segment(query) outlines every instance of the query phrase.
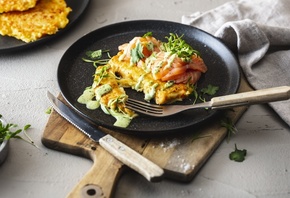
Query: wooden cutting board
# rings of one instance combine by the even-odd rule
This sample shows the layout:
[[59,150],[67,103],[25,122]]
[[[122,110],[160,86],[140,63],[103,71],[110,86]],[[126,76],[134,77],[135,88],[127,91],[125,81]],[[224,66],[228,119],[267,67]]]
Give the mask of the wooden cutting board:
[[[187,182],[191,181],[194,176],[218,146],[224,139],[227,133],[226,128],[222,127],[220,123],[221,119],[227,117],[231,119],[234,123],[242,116],[247,107],[238,107],[233,110],[228,110],[222,116],[211,121],[209,125],[200,127],[197,129],[191,129],[191,131],[182,131],[170,137],[148,138],[137,137],[123,134],[103,128],[103,131],[109,133],[158,165],[164,169],[166,178],[178,181]],[[47,147],[56,150],[88,158],[93,161],[93,166],[71,192],[68,196],[69,198],[76,197],[111,197],[112,193],[120,175],[124,172],[126,166],[112,156],[97,143],[90,139],[65,120],[55,112],[53,111],[50,116],[42,137],[42,143]],[[238,93],[251,90],[250,86],[242,79]]]

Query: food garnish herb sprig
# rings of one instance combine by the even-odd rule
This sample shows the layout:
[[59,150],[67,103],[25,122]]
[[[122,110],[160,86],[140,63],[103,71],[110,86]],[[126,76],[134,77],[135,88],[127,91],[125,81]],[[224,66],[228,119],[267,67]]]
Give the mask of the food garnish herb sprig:
[[[31,126],[32,125],[28,124],[23,127],[23,129],[19,129],[17,125],[15,124],[9,123],[5,125],[4,123],[0,121],[0,145],[3,141],[8,140],[9,140],[13,138],[20,139],[38,148],[37,146],[27,133],[26,131],[31,127]],[[22,131],[25,137],[25,138],[19,135]],[[0,118],[2,118],[2,116],[0,113]]]
[[206,102],[205,96],[207,95],[210,96],[214,96],[216,94],[219,89],[219,87],[218,86],[214,86],[210,84],[206,87],[201,89],[199,94],[197,91],[197,85],[195,85],[193,93],[192,92],[194,99],[195,97],[193,104],[195,104],[199,99],[202,102]]
[[[225,127],[227,130],[227,142],[229,142],[232,135],[236,134],[237,130],[236,126],[230,118],[227,118],[221,121],[221,126]],[[248,150],[244,149],[243,150],[237,149],[237,145],[235,143],[235,150],[229,154],[230,161],[231,160],[238,162],[243,162],[245,159],[246,153],[247,155],[247,151]]]
[[[98,65],[103,65],[107,64],[111,57],[109,53],[109,50],[105,50],[99,49],[100,50],[91,51],[87,51],[86,54],[86,56],[90,59],[84,58],[81,59],[86,62],[93,63],[94,67],[98,67]],[[108,58],[102,58],[103,56],[103,54],[107,54]]]
[[[171,54],[175,54],[180,58],[186,62],[189,62],[194,54],[195,54],[200,57],[200,53],[196,50],[194,49],[188,44],[186,42],[183,38],[183,35],[181,36],[178,35],[173,33],[169,33],[169,36],[165,37],[167,40],[167,42],[162,42],[162,43],[161,47],[163,51],[168,52]],[[142,43],[137,43],[137,44],[135,48],[131,50],[131,58],[132,56],[131,62],[134,64],[145,57],[143,53],[143,48],[141,44]],[[152,32],[147,32],[147,33],[142,36],[144,37],[148,37],[146,36],[152,37]],[[152,45],[147,47],[149,51],[152,51],[153,47],[151,42]]]
[[48,107],[45,111],[46,114],[51,114],[52,110],[52,107]]
[[[135,48],[131,49],[130,53],[131,57],[131,61],[130,59],[131,64],[135,64],[139,62],[141,59],[145,58],[145,55],[143,53],[143,47],[140,42],[138,42]],[[152,37],[153,33],[152,32],[148,32],[146,33],[142,36],[143,38],[148,37]],[[153,44],[151,41],[149,46],[149,44],[146,46],[149,51],[152,51],[153,49]]]
[[143,53],[143,48],[141,44],[142,43],[137,43],[136,47],[132,49],[130,53],[131,57],[131,63],[133,64],[137,63],[137,62],[145,57]]
[[95,84],[98,85],[99,85],[103,78],[105,78],[109,76],[108,70],[109,68],[109,66],[105,66],[95,73],[96,74],[94,75],[99,77],[97,81],[95,78]]
[[229,154],[230,161],[231,160],[233,160],[237,162],[243,162],[245,159],[246,154],[247,156],[247,150],[243,149],[243,150],[238,149],[236,143],[235,145],[235,150]]
[[191,140],[192,143],[194,141],[197,140],[204,138],[207,138],[213,136],[211,134],[207,135],[202,135],[196,134],[198,135],[194,135]]
[[220,123],[223,128],[224,126],[227,130],[227,142],[229,142],[229,141],[232,136],[232,135],[236,134],[237,130],[236,126],[235,125],[231,119],[227,117],[228,118],[226,118],[220,121],[222,122]]
[[201,90],[201,94],[202,93],[199,97],[200,100],[205,102],[205,95],[207,95],[212,96],[216,94],[219,89],[219,87],[211,85],[210,83],[206,88],[202,88]]
[[177,54],[179,58],[181,58],[187,62],[191,59],[192,55],[196,54],[196,55],[200,56],[200,53],[196,50],[195,50],[188,44],[185,41],[182,37],[184,36],[179,36],[176,34],[172,33],[168,34],[171,36],[167,37],[166,36],[167,42],[162,43],[162,47],[164,51],[169,52],[173,54]]

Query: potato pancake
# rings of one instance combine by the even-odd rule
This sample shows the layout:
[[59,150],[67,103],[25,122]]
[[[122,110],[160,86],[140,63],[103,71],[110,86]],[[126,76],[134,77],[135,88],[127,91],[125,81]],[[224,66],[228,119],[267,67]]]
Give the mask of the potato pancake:
[[[197,51],[190,46],[178,35],[172,34],[168,37],[168,42],[162,42],[153,37],[150,32],[141,37],[134,37],[130,42],[119,46],[119,52],[113,57],[109,56],[109,61],[102,65],[97,65],[92,86],[88,87],[78,99],[78,103],[85,104],[87,108],[93,110],[101,107],[105,114],[109,114],[116,118],[115,126],[123,127],[127,127],[132,119],[137,115],[127,108],[125,104],[128,98],[124,88],[129,88],[144,93],[144,100],[149,102],[153,100],[157,104],[166,104],[181,101],[186,98],[195,91],[195,84],[199,79],[201,75],[207,71],[207,67]],[[89,51],[89,57],[93,58],[98,57],[102,57],[102,49],[95,51]],[[91,60],[82,59],[87,62],[95,62]]]
[[36,5],[37,1],[38,0],[0,0],[0,13],[14,11],[24,11],[34,7]]
[[23,12],[16,11],[4,13],[0,14],[0,34],[3,36],[9,36],[14,37],[27,43],[34,41],[46,35],[51,35],[56,33],[59,29],[63,28],[67,25],[69,21],[67,17],[72,9],[67,6],[65,0],[39,0],[35,7]]

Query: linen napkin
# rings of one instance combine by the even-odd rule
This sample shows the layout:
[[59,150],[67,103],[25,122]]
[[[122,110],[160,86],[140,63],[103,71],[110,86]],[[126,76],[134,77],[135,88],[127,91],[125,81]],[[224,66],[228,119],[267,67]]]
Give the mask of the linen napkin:
[[[191,15],[182,17],[182,23],[194,26],[212,34],[223,41],[237,56],[240,65],[244,74],[251,86],[255,89],[260,89],[286,85],[290,85],[290,0],[236,0],[225,4],[204,13],[198,12]],[[269,104],[286,123],[290,126],[290,100],[275,102]]]

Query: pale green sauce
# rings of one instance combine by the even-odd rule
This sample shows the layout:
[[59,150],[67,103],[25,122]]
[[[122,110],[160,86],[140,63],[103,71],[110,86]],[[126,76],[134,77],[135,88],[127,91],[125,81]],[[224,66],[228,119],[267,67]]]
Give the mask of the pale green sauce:
[[106,106],[102,104],[101,103],[101,108],[104,113],[110,115],[110,113]]
[[116,120],[116,122],[114,123],[114,127],[115,126],[126,128],[130,123],[132,119],[133,118],[129,116],[109,109],[99,102],[102,96],[103,95],[111,91],[112,89],[112,87],[110,85],[106,84],[99,87],[94,91],[92,88],[88,89],[86,89],[83,93],[78,99],[77,101],[82,104],[85,104],[88,109],[93,110],[94,110],[100,107],[104,113],[112,115]]
[[101,99],[102,95],[103,95],[111,91],[112,89],[112,87],[108,84],[104,84],[106,85],[103,85],[99,87],[95,90],[96,100],[100,101],[99,100]]
[[174,81],[167,81],[164,86],[164,89],[166,89],[174,85]]
[[146,46],[149,51],[153,51],[154,50],[154,46],[153,42],[150,41],[147,45],[148,46]]
[[132,119],[131,117],[127,116],[124,114],[110,110],[110,114],[114,117],[116,118],[116,123],[115,121],[114,126],[123,127],[121,128],[126,128],[130,123]]
[[164,70],[167,69],[171,68],[173,62],[176,56],[175,54],[174,54],[170,56],[169,58],[169,60],[167,56],[166,59],[168,59],[167,62],[167,64],[164,68]]
[[150,89],[148,93],[145,93],[145,95],[144,100],[149,101],[154,97],[156,92],[156,88],[158,85],[158,83],[155,83]]
[[152,73],[155,74],[159,72],[160,70],[160,69],[164,63],[164,61],[159,61],[157,66],[154,67]]
[[141,91],[141,84],[144,79],[145,74],[141,75],[138,79],[138,81],[135,86],[134,89],[138,91]]
[[101,96],[111,91],[112,90],[111,86],[106,84],[107,85],[103,85],[96,89],[95,93],[94,90],[90,88],[91,89],[86,89],[83,93],[77,100],[79,103],[84,104],[85,104],[87,108],[91,110],[95,110],[95,109],[99,108],[100,104],[100,100]]
[[86,103],[86,108],[91,109],[89,110],[93,110],[99,108],[100,104],[99,101],[93,100],[89,101]]
[[155,60],[156,62],[156,54],[157,53],[153,52],[150,57],[148,57],[145,61],[145,68],[142,68],[147,72],[145,73],[150,73],[151,71],[151,66],[154,62]]
[[77,100],[78,102],[82,104],[86,104],[94,98],[95,94],[93,90],[91,89],[86,89],[83,93]]
[[[116,123],[115,121],[114,126],[123,127],[123,128],[127,127],[130,123],[132,119],[135,116],[132,116],[132,117],[127,114],[125,114],[116,110],[112,108],[106,109],[108,108],[104,107],[106,111],[116,119]],[[108,102],[108,105],[111,106],[111,105],[113,106],[117,105],[114,103],[117,103],[123,100],[122,96],[123,97],[126,97],[126,95],[121,95],[120,98],[116,99],[113,99]]]

